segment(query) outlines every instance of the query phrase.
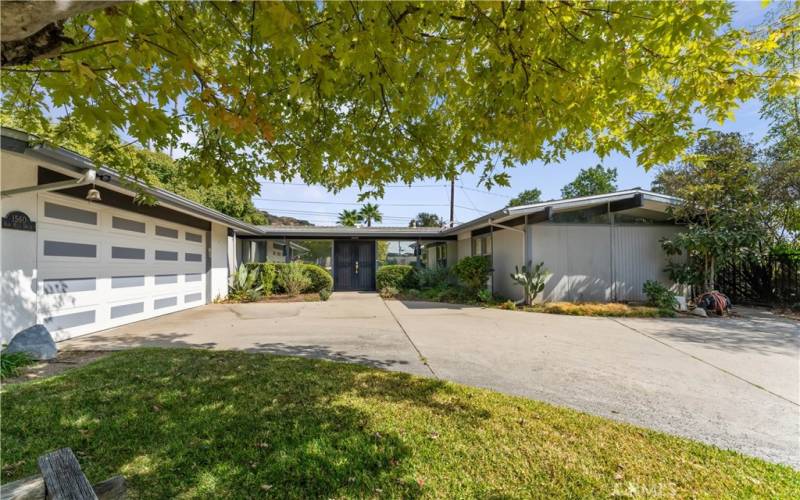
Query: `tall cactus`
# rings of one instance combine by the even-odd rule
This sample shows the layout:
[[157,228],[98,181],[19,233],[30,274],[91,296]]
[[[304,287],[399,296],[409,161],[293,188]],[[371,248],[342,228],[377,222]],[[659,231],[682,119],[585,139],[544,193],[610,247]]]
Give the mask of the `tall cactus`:
[[515,265],[515,272],[510,275],[513,280],[524,289],[525,296],[524,300],[526,305],[531,305],[532,301],[540,292],[544,290],[545,282],[547,278],[550,274],[544,266],[543,261],[532,267],[530,260],[527,266],[523,265],[521,269]]

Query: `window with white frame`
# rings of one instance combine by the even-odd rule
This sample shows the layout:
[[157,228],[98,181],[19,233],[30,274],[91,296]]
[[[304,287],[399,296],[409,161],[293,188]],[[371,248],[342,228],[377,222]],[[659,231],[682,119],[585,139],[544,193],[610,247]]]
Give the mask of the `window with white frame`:
[[491,255],[492,251],[492,239],[490,234],[485,236],[473,237],[472,242],[472,255],[474,256]]

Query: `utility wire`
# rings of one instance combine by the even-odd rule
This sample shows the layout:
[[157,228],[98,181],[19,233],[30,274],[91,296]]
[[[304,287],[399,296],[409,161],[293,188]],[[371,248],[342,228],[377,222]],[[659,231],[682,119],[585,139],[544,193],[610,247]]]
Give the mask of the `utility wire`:
[[[449,188],[449,185],[445,184],[408,185],[404,184],[395,184],[391,185],[385,185],[384,188]],[[463,181],[462,184],[462,189],[468,190],[486,195],[494,196],[509,199],[514,196],[499,193],[495,193],[485,190],[463,186]],[[317,187],[314,185],[305,183],[287,182],[286,183],[275,181],[261,181],[262,184],[267,184],[287,186]]]
[[[279,199],[255,197],[252,200],[263,201],[267,201],[283,203],[317,204],[328,205],[335,205],[354,206],[363,205],[363,202],[340,202],[318,201],[291,200],[285,199]],[[435,206],[444,207],[449,207],[449,204],[416,203],[380,203],[381,206],[410,207],[431,207]],[[459,208],[480,212],[484,212],[484,211],[469,207],[458,205],[455,206]]]

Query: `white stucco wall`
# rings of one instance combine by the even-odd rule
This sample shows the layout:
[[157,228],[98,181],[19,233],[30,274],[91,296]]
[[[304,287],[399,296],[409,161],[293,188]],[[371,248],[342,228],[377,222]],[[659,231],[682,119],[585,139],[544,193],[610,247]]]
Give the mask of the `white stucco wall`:
[[223,298],[227,295],[228,290],[229,264],[228,256],[229,246],[233,246],[234,242],[229,240],[226,226],[212,222],[211,233],[211,259],[210,282],[210,295],[209,300],[213,300],[218,297]]
[[457,234],[457,257],[456,262],[462,259],[471,255],[471,231],[465,231]]
[[[0,232],[0,265],[2,272],[2,288],[0,292],[0,302],[2,306],[2,321],[0,333],[5,344],[19,331],[36,323],[37,292],[36,278],[37,232],[3,229]],[[0,157],[0,183],[2,190],[35,185],[37,181],[37,169],[34,163],[20,155],[3,150]],[[10,212],[16,210],[24,212],[34,221],[38,221],[36,193],[24,193],[0,199],[0,211],[4,217]]]
[[[493,240],[492,244],[493,292],[503,297],[514,300],[521,300],[525,297],[523,289],[512,280],[510,275],[514,272],[516,266],[523,266],[523,249],[524,233],[507,229],[495,229],[492,234]],[[516,227],[521,230],[523,225]]]

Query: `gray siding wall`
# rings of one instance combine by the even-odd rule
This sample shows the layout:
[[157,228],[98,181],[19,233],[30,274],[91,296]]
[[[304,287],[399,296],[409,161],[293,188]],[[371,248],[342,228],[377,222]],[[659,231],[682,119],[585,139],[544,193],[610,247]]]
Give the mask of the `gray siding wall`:
[[551,274],[540,299],[548,301],[643,301],[644,297],[641,290],[644,281],[651,279],[670,284],[663,272],[667,259],[660,245],[660,239],[681,230],[674,226],[563,224],[544,223],[529,226],[529,242],[534,263],[542,261]]

